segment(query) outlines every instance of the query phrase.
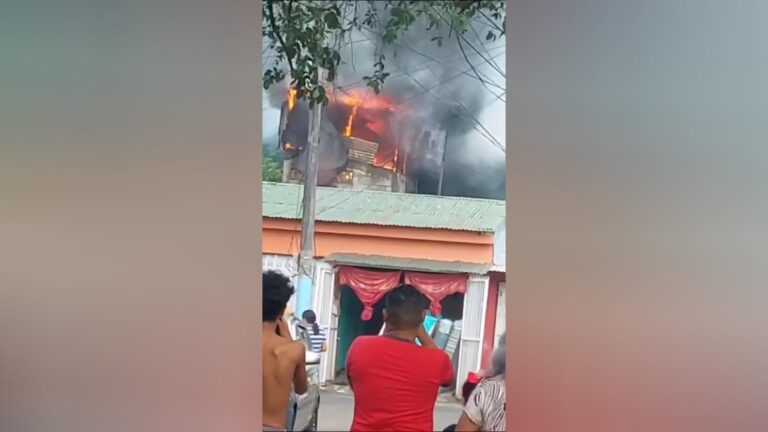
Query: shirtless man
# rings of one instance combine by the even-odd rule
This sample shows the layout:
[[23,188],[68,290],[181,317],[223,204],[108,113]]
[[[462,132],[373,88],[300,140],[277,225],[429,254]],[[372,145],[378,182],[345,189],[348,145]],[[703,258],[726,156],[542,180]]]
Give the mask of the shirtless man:
[[262,373],[263,385],[263,403],[262,410],[264,431],[285,431],[287,427],[286,422],[290,394],[292,387],[297,395],[307,392],[307,379],[305,363],[305,344],[292,340],[288,326],[283,317],[288,302],[294,290],[288,278],[276,272],[263,272],[263,331],[262,335],[263,351]]

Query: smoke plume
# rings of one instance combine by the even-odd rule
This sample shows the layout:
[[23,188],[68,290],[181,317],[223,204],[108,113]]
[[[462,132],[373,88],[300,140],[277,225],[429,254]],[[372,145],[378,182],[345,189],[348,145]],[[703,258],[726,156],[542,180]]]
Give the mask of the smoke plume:
[[[363,77],[372,75],[379,56],[384,56],[385,70],[391,74],[385,81],[382,97],[393,102],[396,109],[392,127],[397,128],[400,135],[410,125],[420,125],[410,138],[397,143],[403,152],[425,151],[429,153],[419,162],[427,166],[409,166],[409,172],[416,173],[423,171],[420,187],[421,193],[437,193],[438,175],[432,167],[444,162],[442,194],[447,195],[504,199],[504,152],[497,147],[504,144],[504,136],[495,136],[481,117],[488,116],[488,108],[495,102],[492,115],[498,131],[504,120],[504,105],[497,103],[504,93],[504,41],[487,42],[482,36],[488,32],[488,25],[475,23],[460,42],[445,24],[441,30],[434,29],[427,30],[426,22],[418,21],[393,44],[382,44],[381,29],[369,28],[353,32],[337,44],[341,57],[341,64],[337,73],[334,92],[348,93],[367,91]],[[279,109],[286,100],[287,86],[273,86],[267,93],[270,104]],[[388,19],[386,9],[378,11],[382,23]],[[445,156],[442,144],[434,145],[436,140],[445,140]],[[362,6],[358,13],[363,16]],[[425,131],[429,136],[423,140]],[[441,45],[435,38],[441,38]],[[433,144],[429,146],[430,136]]]

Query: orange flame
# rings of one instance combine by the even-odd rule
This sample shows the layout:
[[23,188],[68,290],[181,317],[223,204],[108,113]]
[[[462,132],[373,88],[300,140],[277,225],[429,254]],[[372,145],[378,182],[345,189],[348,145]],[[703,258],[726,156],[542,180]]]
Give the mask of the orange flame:
[[294,107],[296,102],[297,91],[295,88],[291,87],[288,91],[288,107],[289,111],[293,110]]
[[343,104],[351,106],[361,106],[365,109],[374,110],[387,110],[391,112],[395,112],[395,107],[391,101],[382,96],[375,96],[357,91],[354,90],[347,94],[337,94],[334,96],[337,101]]
[[361,101],[359,97],[355,95],[351,100],[352,110],[348,119],[346,127],[344,132],[344,136],[350,137],[352,133],[352,125],[358,109],[361,103]]
[[370,121],[366,123],[366,127],[371,131],[379,135],[385,134],[384,133],[385,129],[385,125],[384,121],[380,119],[375,119],[377,120]]

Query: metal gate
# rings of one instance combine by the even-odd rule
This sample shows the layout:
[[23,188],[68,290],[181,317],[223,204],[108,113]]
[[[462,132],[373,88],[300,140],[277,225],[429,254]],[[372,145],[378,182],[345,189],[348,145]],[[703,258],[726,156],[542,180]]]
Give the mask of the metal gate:
[[456,380],[456,396],[461,398],[461,388],[469,372],[476,372],[481,366],[482,341],[485,325],[485,314],[487,306],[487,298],[489,282],[489,277],[471,275],[468,281],[467,289],[464,299],[462,325],[462,329]]
[[336,344],[336,329],[332,319],[335,279],[335,270],[332,265],[324,262],[316,262],[314,276],[314,291],[312,297],[312,307],[317,316],[318,324],[328,329],[327,338],[328,350],[321,355],[320,372],[320,382],[324,383],[333,377],[332,371],[335,348]]
[[498,298],[496,316],[494,337],[493,346],[495,350],[498,346],[498,341],[500,336],[505,332],[506,328],[506,308],[505,301],[506,303],[505,282],[500,282],[498,289]]

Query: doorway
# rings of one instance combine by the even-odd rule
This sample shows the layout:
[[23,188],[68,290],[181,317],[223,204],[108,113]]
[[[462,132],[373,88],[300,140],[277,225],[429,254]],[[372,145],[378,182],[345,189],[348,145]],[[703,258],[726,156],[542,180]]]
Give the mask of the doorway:
[[384,323],[383,316],[383,312],[385,304],[385,298],[380,299],[373,307],[373,316],[369,321],[364,321],[360,318],[364,308],[362,303],[352,289],[345,285],[340,287],[340,300],[338,330],[338,344],[336,350],[336,358],[334,375],[337,382],[346,382],[346,374],[345,367],[348,350],[355,338],[365,335],[377,335],[381,330]]

